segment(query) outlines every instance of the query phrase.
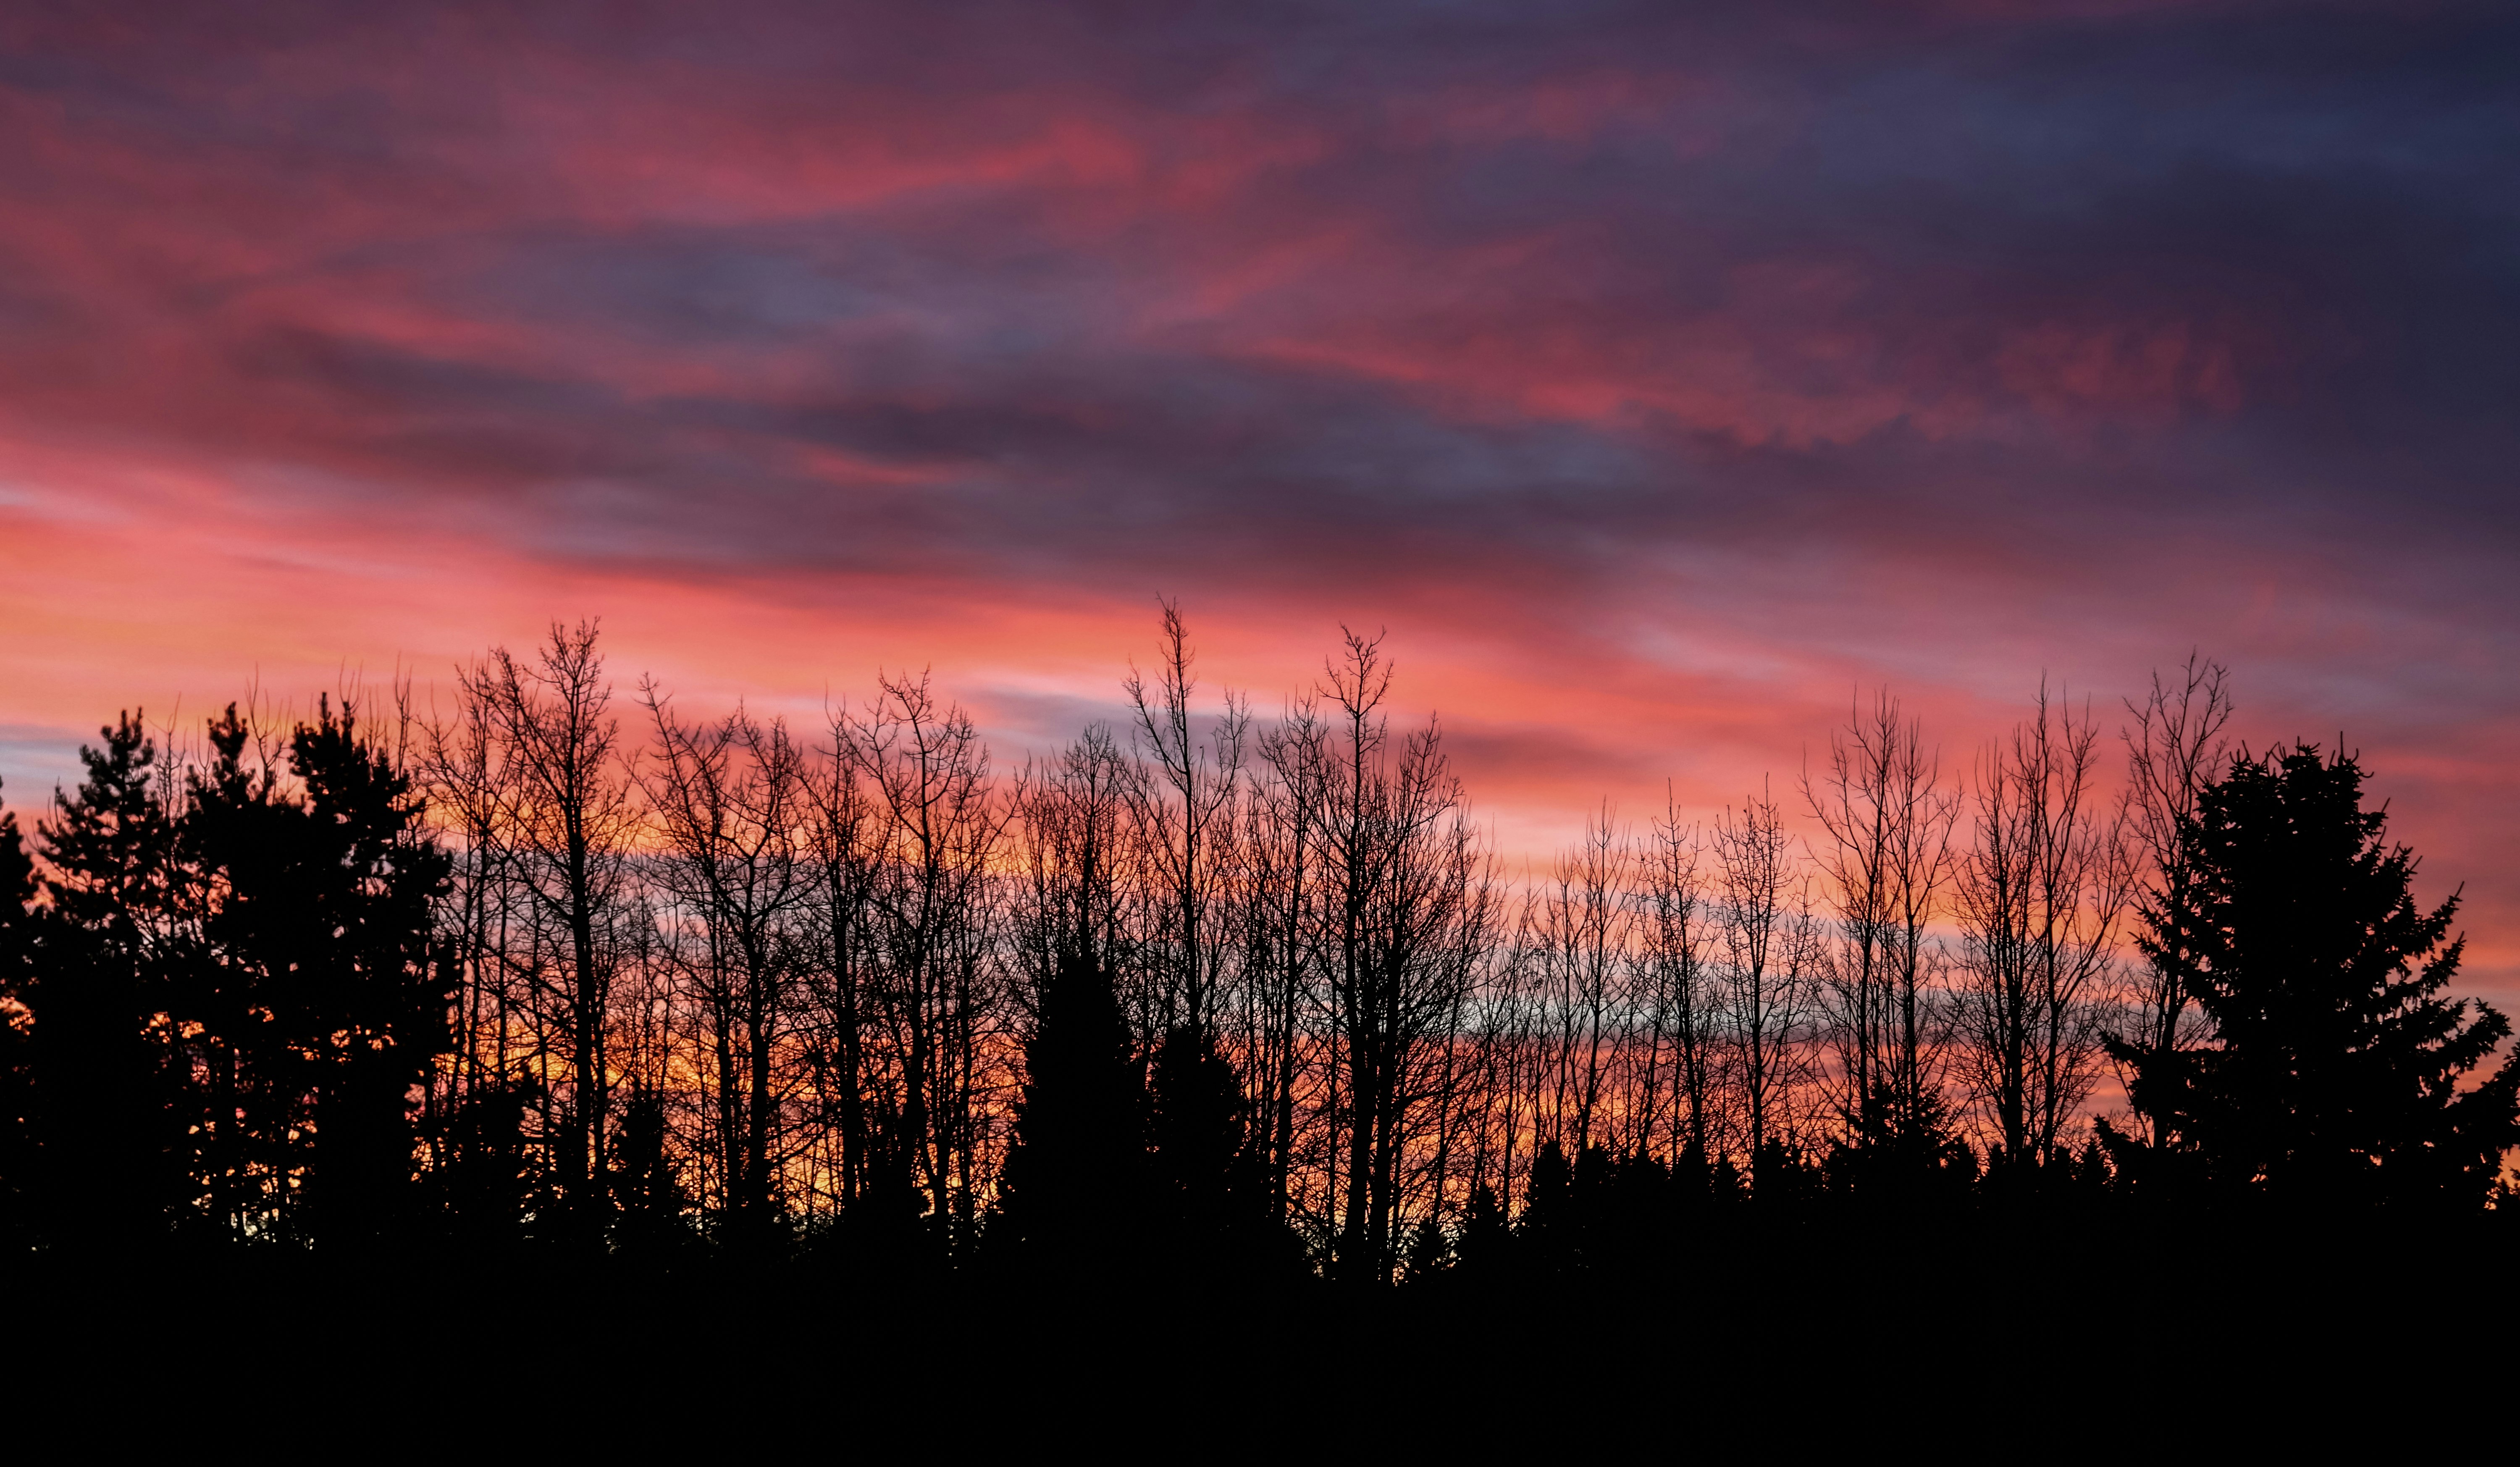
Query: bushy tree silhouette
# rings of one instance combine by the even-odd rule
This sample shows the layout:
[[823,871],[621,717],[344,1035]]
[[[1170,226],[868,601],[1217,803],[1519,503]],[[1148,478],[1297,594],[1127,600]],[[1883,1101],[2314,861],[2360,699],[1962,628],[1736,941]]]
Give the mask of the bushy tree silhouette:
[[1512,1264],[1514,1240],[1508,1212],[1493,1186],[1483,1180],[1474,1185],[1462,1219],[1456,1253],[1459,1265],[1468,1272],[1493,1277],[1508,1269]]
[[670,1153],[664,1093],[650,1088],[637,1089],[624,1109],[611,1158],[615,1243],[627,1255],[652,1260],[672,1255],[691,1239],[682,1218],[688,1203]]
[[0,809],[0,1247],[22,1252],[40,1237],[32,1179],[36,1151],[32,1122],[37,1094],[31,1061],[30,1016],[25,1006],[34,973],[38,880],[33,860],[15,813]]
[[547,1180],[537,1177],[527,1142],[525,1121],[539,1097],[529,1082],[493,1080],[480,1082],[428,1120],[424,1139],[429,1160],[424,1205],[433,1220],[439,1245],[460,1256],[496,1257],[519,1243],[526,1235],[526,1219],[551,1219],[557,1211]]
[[1244,1231],[1244,1213],[1257,1211],[1259,1178],[1248,1175],[1244,1144],[1246,1105],[1234,1070],[1205,1029],[1183,1026],[1172,1031],[1158,1048],[1150,1068],[1149,1093],[1158,1219],[1180,1263],[1192,1267],[1225,1262]]
[[330,702],[287,740],[288,783],[233,705],[207,729],[212,758],[176,782],[135,716],[105,732],[104,747],[82,749],[88,777],[40,828],[49,873],[31,909],[28,859],[13,823],[0,843],[0,879],[11,884],[0,950],[12,1003],[12,1193],[41,1192],[44,1205],[16,1211],[69,1252],[132,1246],[176,1230],[356,1247],[379,1240],[411,1217],[416,1168],[412,1097],[446,1047],[450,983],[435,961],[432,902],[445,883],[449,860],[421,829],[422,803],[390,762]]
[[450,858],[420,830],[421,807],[406,778],[361,736],[352,710],[326,705],[288,741],[294,790],[245,758],[251,734],[232,706],[208,731],[215,757],[192,781],[179,845],[203,913],[175,994],[199,1081],[200,1181],[232,1225],[348,1247],[368,1243],[411,1220],[416,1140],[410,1098],[448,1045],[452,981],[435,962],[431,903],[446,882]]
[[1866,1203],[1901,1207],[1926,1203],[1953,1203],[1963,1199],[1978,1175],[1977,1159],[1967,1142],[1957,1135],[1949,1108],[1939,1094],[1927,1091],[1899,1094],[1886,1086],[1859,1115],[1850,1134],[1834,1144],[1821,1165],[1830,1190]]
[[38,828],[49,870],[45,911],[35,924],[36,957],[19,995],[29,1024],[31,1180],[40,1191],[44,1232],[67,1252],[104,1255],[162,1238],[187,1191],[186,1069],[174,1046],[175,1030],[157,1018],[169,1010],[173,934],[184,895],[176,860],[177,832],[162,794],[158,751],[136,713],[102,731],[104,746],[79,749],[87,778]]
[[1529,1172],[1524,1212],[1507,1249],[1495,1223],[1479,1217],[1484,1205],[1474,1195],[1461,1255],[1464,1266],[1486,1269],[1500,1256],[1510,1256],[1516,1271],[1531,1277],[1581,1271],[1642,1280],[1665,1278],[1686,1264],[1703,1232],[1730,1220],[1720,1205],[1737,1194],[1730,1179],[1720,1191],[1702,1161],[1690,1152],[1670,1166],[1648,1155],[1616,1153],[1598,1144],[1584,1146],[1570,1162],[1557,1141],[1543,1142]]
[[[2138,1107],[2161,1118],[2171,1161],[2209,1184],[2331,1205],[2480,1205],[2494,1184],[2503,1152],[2520,1139],[2520,1055],[2479,1083],[2462,1089],[2511,1028],[2491,1004],[2443,997],[2460,961],[2464,940],[2451,937],[2458,895],[2425,912],[2410,894],[2417,862],[2408,847],[2387,843],[2385,811],[2362,808],[2363,772],[2355,759],[2303,743],[2284,753],[2236,758],[2180,830],[2193,881],[2147,909],[2143,950],[2158,962],[2175,963],[2182,985],[2212,1024],[2212,1044],[2186,1052],[2119,1045]],[[2109,1132],[2122,1156],[2138,1148]]]
[[1044,1268],[1097,1270],[1123,1259],[1140,1229],[1148,1193],[1148,1113],[1145,1078],[1106,970],[1092,960],[1073,955],[1062,957],[1041,996],[1037,1020],[1025,1044],[1023,1090],[1017,1103],[1014,1140],[1002,1173],[997,1226]]

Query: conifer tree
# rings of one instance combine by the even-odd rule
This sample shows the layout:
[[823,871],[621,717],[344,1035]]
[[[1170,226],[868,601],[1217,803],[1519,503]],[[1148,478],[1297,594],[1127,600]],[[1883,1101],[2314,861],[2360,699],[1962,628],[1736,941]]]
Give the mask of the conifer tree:
[[290,741],[291,766],[305,793],[304,822],[314,935],[328,946],[320,970],[329,988],[314,1003],[316,1049],[328,1066],[317,1085],[315,1106],[325,1177],[317,1197],[320,1221],[336,1243],[378,1236],[400,1227],[411,1203],[417,1138],[411,1098],[450,1045],[454,976],[432,929],[433,905],[448,883],[452,858],[424,830],[423,804],[406,777],[358,729],[346,704],[338,718],[325,708],[315,723],[298,725]]
[[2214,1028],[2210,1046],[2175,1053],[2121,1045],[2138,1107],[2166,1120],[2179,1159],[2213,1184],[2319,1204],[2481,1206],[2507,1148],[2520,1140],[2520,1055],[2462,1090],[2511,1028],[2490,1003],[2445,998],[2464,944],[2451,935],[2458,895],[2425,912],[2410,894],[2417,862],[2409,848],[2385,841],[2385,811],[2362,808],[2363,772],[2353,758],[2301,743],[2281,755],[2236,758],[2179,833],[2195,875],[2184,891],[2155,896],[2146,912],[2145,955],[2177,965],[2181,982]]
[[1045,1263],[1091,1267],[1117,1257],[1138,1225],[1148,1189],[1147,1108],[1144,1075],[1106,969],[1089,959],[1066,955],[1043,989],[1037,1020],[1024,1047],[1024,1074],[1012,1146],[1002,1169],[998,1222]]
[[1169,1033],[1150,1066],[1151,1129],[1162,1224],[1170,1228],[1181,1263],[1192,1267],[1218,1263],[1240,1242],[1247,1213],[1257,1214],[1261,1179],[1246,1176],[1245,1130],[1247,1108],[1236,1073],[1207,1030],[1184,1026]]
[[200,1093],[195,1097],[198,1184],[227,1224],[254,1234],[353,1247],[400,1223],[409,1212],[417,1138],[408,1098],[448,1045],[451,983],[437,961],[430,904],[446,883],[451,859],[423,831],[411,782],[360,734],[352,710],[324,704],[316,722],[297,726],[287,744],[293,790],[246,753],[252,734],[232,705],[208,730],[214,759],[192,778],[178,841],[202,912],[197,950],[183,965],[174,1000]]
[[34,972],[37,874],[15,812],[0,810],[0,1247],[19,1253],[38,1239],[33,1171],[36,1155],[32,1126],[34,1100],[30,1048],[29,984]]
[[611,1164],[616,1239],[623,1252],[650,1258],[672,1252],[691,1237],[682,1220],[688,1203],[667,1145],[669,1133],[664,1092],[640,1085],[624,1108]]
[[187,1175],[186,1067],[174,1045],[177,1030],[169,1020],[170,967],[186,894],[158,751],[139,714],[127,714],[103,732],[104,747],[80,747],[87,778],[38,827],[48,872],[34,964],[20,993],[27,1027],[34,1167],[46,1235],[60,1248],[99,1254],[162,1237],[192,1196]]

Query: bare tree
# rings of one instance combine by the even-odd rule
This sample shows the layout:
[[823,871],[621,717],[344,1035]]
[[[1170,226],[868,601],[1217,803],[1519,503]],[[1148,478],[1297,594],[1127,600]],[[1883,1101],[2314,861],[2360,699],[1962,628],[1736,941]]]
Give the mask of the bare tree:
[[1154,778],[1134,783],[1148,841],[1171,898],[1175,970],[1161,991],[1165,1030],[1177,1027],[1205,1039],[1211,1035],[1215,967],[1232,941],[1231,925],[1211,912],[1227,891],[1223,870],[1230,860],[1248,724],[1247,708],[1229,691],[1223,699],[1223,710],[1206,740],[1196,736],[1191,703],[1195,689],[1194,658],[1177,601],[1162,601],[1161,647],[1153,695],[1134,666],[1122,685],[1136,714],[1135,733],[1143,750],[1154,760]]
[[1741,1108],[1744,1145],[1754,1183],[1771,1179],[1766,1173],[1778,1160],[1774,1147],[1797,1140],[1798,1103],[1808,1073],[1820,953],[1819,933],[1810,911],[1807,891],[1778,806],[1763,791],[1719,818],[1713,838],[1721,896],[1717,918],[1730,1077]]
[[1541,1137],[1575,1156],[1598,1140],[1613,1140],[1626,1117],[1606,1115],[1603,1100],[1624,1056],[1633,1010],[1626,985],[1633,970],[1634,915],[1630,901],[1634,857],[1628,838],[1612,824],[1607,807],[1589,820],[1579,845],[1561,857],[1550,885],[1528,897],[1523,911],[1524,944],[1538,988],[1548,1078],[1548,1105]]
[[[534,998],[557,1000],[559,1025],[537,1033],[538,1041],[558,1040],[561,1051],[537,1073],[543,1095],[566,1092],[556,1177],[584,1241],[600,1240],[606,1209],[606,1122],[611,1080],[605,1053],[617,920],[627,892],[629,857],[644,819],[617,752],[618,734],[594,622],[556,625],[530,664],[500,648],[459,679],[464,696],[475,703],[503,754],[495,783],[496,824],[508,834],[501,846],[538,919],[529,940],[527,968]],[[539,940],[547,928],[557,941]]]
[[1642,856],[1641,950],[1648,1026],[1647,1134],[1653,1123],[1657,1076],[1666,1076],[1673,1110],[1667,1125],[1671,1164],[1708,1165],[1722,1143],[1714,1086],[1715,1017],[1708,968],[1709,917],[1695,831],[1682,825],[1677,802],[1667,798],[1665,811],[1654,824]]
[[1142,911],[1149,882],[1143,828],[1135,818],[1145,805],[1139,790],[1144,772],[1120,749],[1107,727],[1096,724],[1055,759],[1029,763],[1015,779],[1011,797],[1013,890],[1007,911],[1017,965],[1035,997],[1066,960],[1109,972],[1140,969],[1148,923]]
[[817,888],[810,859],[812,804],[802,753],[779,720],[764,725],[741,709],[714,724],[685,725],[652,679],[641,687],[655,737],[643,785],[663,842],[650,880],[666,907],[667,954],[702,1032],[693,1059],[715,1092],[709,1131],[721,1220],[738,1247],[759,1247],[781,1219],[788,1103],[802,1072],[790,1034],[797,967],[808,946],[802,929]]
[[[1195,664],[1177,605],[1165,603],[1161,658],[1128,680],[1130,736],[1098,726],[999,787],[971,721],[921,677],[881,679],[875,700],[835,715],[828,751],[799,748],[775,719],[685,720],[652,683],[642,689],[652,747],[624,757],[591,628],[562,629],[530,659],[498,652],[464,673],[456,718],[428,730],[426,765],[440,825],[457,838],[460,876],[443,916],[464,962],[457,1052],[433,1096],[432,1165],[456,1166],[473,1098],[538,1106],[555,1205],[530,1205],[572,1228],[604,1225],[608,1188],[679,1226],[694,1194],[725,1239],[759,1238],[817,1211],[909,1223],[946,1249],[968,1245],[995,1197],[1012,1132],[1020,1045],[1052,976],[1079,960],[1106,975],[1137,1060],[1149,1066],[1150,1196],[1183,1220],[1227,1216],[1192,1204],[1192,1151],[1236,1220],[1266,1216],[1305,1238],[1326,1272],[1370,1283],[1442,1261],[1446,1227],[1476,1215],[1490,1237],[1529,1196],[1532,1161],[1550,1145],[1691,1170],[1793,1166],[1801,1144],[1947,1135],[1952,1093],[1965,1089],[1973,1134],[1996,1157],[2035,1164],[2057,1149],[2093,1089],[2113,989],[2115,927],[2135,878],[2120,819],[2169,889],[2179,822],[2213,768],[2228,704],[2210,662],[2132,709],[2133,794],[2114,818],[2094,793],[2092,721],[2047,701],[1955,791],[1913,719],[1885,690],[1857,705],[1798,792],[1819,826],[1808,858],[1765,789],[1699,831],[1669,801],[1647,832],[1622,829],[1606,805],[1513,911],[1433,721],[1405,734],[1390,727],[1391,671],[1378,641],[1350,634],[1320,685],[1262,727],[1231,696],[1212,720],[1195,714]],[[2180,1043],[2178,996],[2157,986],[2122,1033],[2142,1044]],[[1164,1088],[1174,1036],[1196,1036],[1199,1084]],[[1957,916],[1962,969],[1934,934]]]
[[868,1104],[873,1036],[883,965],[875,902],[883,874],[886,817],[856,760],[846,757],[848,738],[845,720],[833,720],[834,744],[810,778],[810,823],[820,961],[806,965],[805,976],[818,1015],[811,1054],[820,1114],[827,1128],[822,1156],[832,1199],[845,1215],[868,1195],[876,1158]]
[[1449,1045],[1466,988],[1476,980],[1495,917],[1495,881],[1490,864],[1465,814],[1460,781],[1451,772],[1434,723],[1393,744],[1381,707],[1391,680],[1377,642],[1349,632],[1343,658],[1330,664],[1324,697],[1338,709],[1324,787],[1322,832],[1330,891],[1324,905],[1330,931],[1325,943],[1333,1032],[1330,1132],[1341,1139],[1332,1259],[1341,1274],[1359,1282],[1385,1283],[1396,1260],[1413,1141],[1440,1096],[1449,1059],[1433,1050]]
[[1973,798],[1976,845],[1959,864],[1956,896],[1965,944],[1960,1010],[1965,1059],[1988,1148],[1999,1163],[2014,1167],[2045,1165],[2097,1081],[2117,924],[2131,892],[2131,867],[2117,813],[2095,808],[2096,728],[2089,716],[2052,704],[2043,682],[2033,717],[1981,755]]
[[[2225,731],[2234,710],[2225,667],[2191,652],[2177,681],[2167,685],[2157,671],[2143,704],[2127,701],[2135,724],[2120,733],[2129,756],[2126,825],[2149,877],[2143,903],[2153,912],[2180,911],[2189,906],[2195,875],[2180,831],[2196,817],[2200,795],[2228,763],[2229,749]],[[2146,954],[2146,968],[2124,1029],[2113,1045],[2123,1080],[2149,1057],[2166,1056],[2193,1042],[2191,1012],[2180,975],[2189,962],[2178,923],[2156,922],[2153,928],[2169,946]],[[2146,1139],[2157,1145],[2168,1140],[2161,1116],[2138,1115]]]
[[1825,835],[1818,859],[1838,925],[1825,987],[1829,1035],[1836,1058],[1833,1102],[1850,1139],[1861,1145],[1918,1137],[1940,1127],[1944,1110],[1942,1060],[1947,1032],[1929,929],[1948,896],[1960,796],[1942,787],[1938,755],[1924,747],[1919,723],[1906,717],[1887,689],[1877,691],[1868,714],[1859,704],[1844,728],[1831,732],[1827,769],[1816,779],[1806,772],[1800,789]]
[[456,862],[440,927],[452,946],[460,976],[453,1061],[428,1098],[430,1124],[426,1133],[433,1169],[450,1169],[458,1164],[459,1113],[482,1094],[503,1091],[512,1078],[509,1067],[516,1046],[505,962],[517,893],[504,812],[511,803],[504,786],[512,772],[491,699],[477,695],[469,674],[452,718],[431,717],[424,727],[421,777],[432,819],[452,848]]
[[1241,1072],[1258,1117],[1260,1153],[1267,1176],[1269,1216],[1280,1225],[1291,1220],[1298,1142],[1297,1120],[1320,1075],[1321,1046],[1307,1021],[1324,1009],[1324,897],[1329,883],[1324,858],[1329,767],[1329,731],[1313,697],[1291,703],[1283,718],[1258,735],[1261,774],[1243,807],[1238,908],[1242,916],[1238,1035]]
[[967,713],[940,702],[923,677],[881,679],[879,699],[862,715],[843,718],[839,747],[870,791],[879,821],[872,906],[884,971],[877,1006],[887,1065],[861,1072],[873,1101],[876,1187],[916,1205],[955,1242],[971,1237],[999,1140],[995,1103],[1010,1082],[1012,1038],[995,982],[990,867],[1004,828],[985,751]]

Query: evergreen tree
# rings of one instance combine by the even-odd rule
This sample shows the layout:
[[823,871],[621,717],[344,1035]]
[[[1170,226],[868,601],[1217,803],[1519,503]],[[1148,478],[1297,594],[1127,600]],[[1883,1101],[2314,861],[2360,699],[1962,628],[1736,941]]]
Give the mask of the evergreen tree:
[[1576,1171],[1556,1139],[1545,1140],[1536,1151],[1526,1178],[1523,1210],[1516,1228],[1517,1252],[1529,1266],[1541,1272],[1552,1272],[1580,1266],[1583,1260],[1583,1210],[1580,1206]]
[[[2149,904],[2145,954],[2177,965],[2180,981],[2214,1027],[2211,1045],[2168,1054],[2119,1044],[2116,1055],[2132,1069],[2135,1104],[2165,1121],[2172,1159],[2214,1185],[2319,1203],[2481,1206],[2507,1148],[2520,1140],[2520,1055],[2462,1090],[2511,1027],[2489,1003],[2445,998],[2464,945],[2451,936],[2456,893],[2427,913],[2412,900],[2413,853],[2385,841],[2385,811],[2362,808],[2362,771],[2354,759],[2302,743],[2286,754],[2237,758],[2179,833],[2195,875],[2188,889]],[[2110,1134],[2121,1155],[2135,1150],[2126,1137]]]
[[34,973],[37,873],[15,812],[0,810],[0,1247],[20,1253],[39,1239],[34,1170],[37,1155],[32,1128],[35,1096],[30,1050],[29,984]]
[[269,1241],[303,1233],[304,1166],[312,1159],[314,1120],[306,1103],[318,1057],[301,1041],[312,1033],[321,984],[306,851],[294,828],[302,815],[282,791],[277,772],[247,756],[252,734],[231,704],[206,730],[213,756],[207,767],[187,771],[185,806],[176,826],[177,868],[188,913],[199,917],[171,933],[167,1005],[191,1078],[186,1108],[192,1154],[189,1163],[209,1217],[237,1235]]
[[402,775],[329,704],[287,744],[293,786],[272,770],[233,706],[208,728],[212,760],[176,780],[135,716],[105,732],[105,747],[81,749],[88,777],[42,826],[43,902],[29,905],[32,871],[13,821],[0,830],[0,976],[9,1001],[7,1183],[19,1217],[68,1249],[109,1251],[187,1228],[265,1240],[372,1240],[408,1211],[416,1162],[410,1099],[447,1045],[450,988],[435,959],[432,903],[445,884],[450,861],[421,829],[421,803]]
[[521,1241],[527,1216],[555,1217],[557,1201],[536,1175],[526,1138],[525,1117],[536,1108],[539,1093],[529,1081],[484,1080],[429,1119],[424,1137],[428,1153],[425,1207],[433,1215],[442,1239],[461,1252],[494,1257]]
[[1903,1095],[1887,1084],[1876,1085],[1873,1099],[1858,1113],[1852,1134],[1834,1143],[1821,1166],[1829,1190],[1862,1204],[1897,1208],[1931,1202],[1958,1201],[1977,1178],[1975,1157],[1969,1145],[1956,1134],[1949,1108],[1938,1093],[1928,1090]]
[[1249,1176],[1244,1141],[1247,1107],[1232,1064],[1218,1051],[1211,1032],[1186,1025],[1169,1033],[1150,1066],[1151,1128],[1160,1223],[1170,1230],[1179,1262],[1193,1268],[1221,1263],[1247,1239],[1244,1214],[1258,1209],[1260,1179]]
[[1036,1024],[1024,1046],[1025,1078],[1016,1107],[1015,1135],[1002,1173],[998,1209],[1000,1225],[1045,1264],[1095,1267],[1120,1257],[1138,1231],[1148,1191],[1148,1113],[1144,1075],[1106,970],[1088,958],[1063,956],[1041,996]]
[[179,843],[202,909],[199,945],[180,970],[176,999],[198,1086],[196,1169],[215,1214],[243,1234],[358,1247],[410,1218],[417,1138],[409,1098],[449,1044],[450,981],[438,968],[430,905],[446,883],[451,859],[426,834],[411,783],[359,733],[352,710],[324,703],[316,722],[297,726],[287,746],[294,789],[246,755],[252,734],[232,706],[208,728],[213,760],[191,777]]
[[663,1092],[644,1085],[637,1087],[623,1112],[611,1161],[615,1235],[619,1247],[628,1254],[651,1258],[670,1255],[693,1237],[682,1220],[688,1204],[668,1145],[668,1120]]
[[101,1254],[161,1238],[194,1199],[188,1173],[188,1067],[176,1045],[181,1031],[170,1015],[171,972],[190,892],[176,858],[177,831],[157,748],[137,714],[102,731],[104,747],[80,747],[87,778],[38,827],[46,863],[45,909],[34,922],[34,955],[20,991],[25,1033],[33,1166],[44,1231],[58,1247]]
[[1475,1183],[1463,1216],[1457,1251],[1462,1268],[1483,1277],[1496,1277],[1508,1271],[1514,1262],[1514,1238],[1506,1211],[1494,1187],[1484,1180]]
[[325,707],[316,723],[295,728],[290,745],[291,768],[304,790],[305,886],[322,990],[308,1005],[316,1023],[308,1038],[322,1067],[313,1091],[322,1181],[315,1194],[319,1223],[336,1245],[399,1229],[412,1207],[417,1140],[413,1098],[450,1045],[454,972],[432,930],[433,906],[448,884],[452,858],[425,831],[423,801],[382,751],[359,734],[347,705],[337,718]]

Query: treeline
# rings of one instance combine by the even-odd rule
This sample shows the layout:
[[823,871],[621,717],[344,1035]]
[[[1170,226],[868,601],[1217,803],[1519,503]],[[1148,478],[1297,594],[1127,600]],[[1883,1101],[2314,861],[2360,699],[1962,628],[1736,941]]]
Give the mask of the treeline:
[[125,715],[31,828],[0,821],[0,1172],[10,1247],[63,1254],[192,1242],[459,1257],[530,1248],[666,1261],[828,1249],[923,1267],[1160,1267],[1360,1281],[1640,1258],[1709,1217],[1947,1216],[2024,1199],[2458,1217],[2508,1199],[2520,1061],[2492,1062],[2509,1023],[2487,1004],[2453,998],[2456,896],[2428,911],[2342,750],[2236,747],[2224,670],[2193,659],[2111,729],[2044,689],[2009,734],[1951,765],[1887,691],[1863,702],[1786,795],[1763,791],[1702,818],[1669,804],[1631,823],[1606,806],[1551,868],[1510,873],[1475,820],[1436,722],[1397,724],[1383,647],[1355,634],[1274,717],[1201,692],[1182,618],[1168,605],[1151,670],[1125,679],[1128,719],[1010,768],[924,678],[897,678],[810,731],[748,713],[690,717],[652,681],[618,689],[588,625],[462,668],[445,710],[324,703],[289,729],[231,706],[185,751]]

